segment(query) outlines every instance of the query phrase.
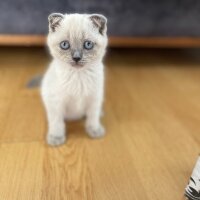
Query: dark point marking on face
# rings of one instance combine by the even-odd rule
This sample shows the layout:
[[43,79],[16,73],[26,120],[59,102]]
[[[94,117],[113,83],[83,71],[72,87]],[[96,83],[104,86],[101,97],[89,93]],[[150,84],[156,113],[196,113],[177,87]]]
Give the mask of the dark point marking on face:
[[94,14],[90,16],[90,18],[92,21],[95,27],[97,27],[99,29],[99,33],[102,35],[104,35],[106,31],[106,29],[107,19],[102,15],[96,14]]
[[82,50],[74,50],[76,51],[72,51],[72,58],[75,62],[79,62],[82,58],[83,53]]
[[55,32],[57,27],[59,26],[61,21],[62,21],[64,17],[65,16],[59,13],[54,13],[48,16],[50,17],[48,17],[49,23],[49,28],[51,32]]

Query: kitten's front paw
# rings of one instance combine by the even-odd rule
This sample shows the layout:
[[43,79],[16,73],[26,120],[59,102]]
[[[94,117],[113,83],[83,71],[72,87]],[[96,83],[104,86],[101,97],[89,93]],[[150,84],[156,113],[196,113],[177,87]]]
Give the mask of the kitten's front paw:
[[47,143],[52,146],[58,146],[64,144],[66,140],[66,137],[64,135],[60,136],[59,136],[48,134],[47,137]]
[[97,127],[88,126],[87,125],[86,130],[89,136],[93,138],[100,138],[104,136],[105,134],[105,130],[103,126],[101,125]]

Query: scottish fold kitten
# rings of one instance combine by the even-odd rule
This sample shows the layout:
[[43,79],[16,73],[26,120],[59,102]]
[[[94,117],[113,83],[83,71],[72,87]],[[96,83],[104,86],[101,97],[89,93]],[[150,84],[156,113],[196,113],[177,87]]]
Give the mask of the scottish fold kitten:
[[66,133],[65,120],[72,120],[86,117],[86,130],[89,136],[93,138],[98,138],[103,136],[105,132],[103,127],[100,122],[100,118],[102,106],[104,90],[104,67],[102,61],[107,44],[107,20],[104,16],[97,14],[64,14],[54,13],[49,16],[49,33],[47,39],[48,46],[53,59],[43,79],[41,87],[41,94],[46,109],[48,122],[48,128],[47,141],[49,145],[60,145],[64,143],[66,139]]

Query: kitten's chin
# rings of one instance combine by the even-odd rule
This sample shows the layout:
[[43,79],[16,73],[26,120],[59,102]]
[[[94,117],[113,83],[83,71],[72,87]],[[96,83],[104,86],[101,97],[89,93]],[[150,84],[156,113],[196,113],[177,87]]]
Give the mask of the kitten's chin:
[[80,68],[84,67],[84,63],[80,62],[76,63],[77,62],[72,62],[70,63],[72,67],[76,68]]

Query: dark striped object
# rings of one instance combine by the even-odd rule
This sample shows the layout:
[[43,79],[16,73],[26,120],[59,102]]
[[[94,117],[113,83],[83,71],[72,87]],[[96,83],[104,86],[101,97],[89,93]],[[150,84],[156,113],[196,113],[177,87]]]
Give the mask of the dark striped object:
[[188,200],[200,200],[200,155],[199,157],[196,164],[194,169],[192,173],[192,177],[191,175],[190,180],[185,190],[185,196],[186,196]]

